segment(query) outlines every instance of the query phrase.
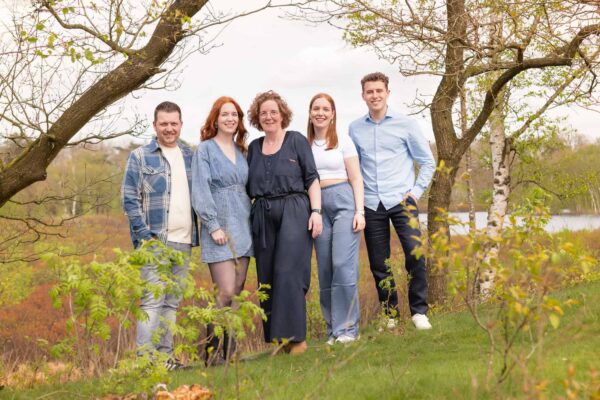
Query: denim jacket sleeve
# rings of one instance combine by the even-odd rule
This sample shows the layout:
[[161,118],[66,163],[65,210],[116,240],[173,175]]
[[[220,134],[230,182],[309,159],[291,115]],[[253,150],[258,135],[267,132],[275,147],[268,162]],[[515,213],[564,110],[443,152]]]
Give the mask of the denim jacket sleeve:
[[199,145],[194,155],[192,163],[192,205],[201,221],[207,227],[209,234],[221,228],[217,218],[217,209],[210,189],[211,177],[210,163],[206,146],[209,143],[205,142]]
[[152,233],[145,221],[142,203],[142,189],[143,181],[141,169],[141,162],[138,154],[134,151],[129,156],[125,170],[121,192],[121,201],[123,209],[129,220],[132,232],[134,232],[139,239],[144,240],[150,240],[152,237]]

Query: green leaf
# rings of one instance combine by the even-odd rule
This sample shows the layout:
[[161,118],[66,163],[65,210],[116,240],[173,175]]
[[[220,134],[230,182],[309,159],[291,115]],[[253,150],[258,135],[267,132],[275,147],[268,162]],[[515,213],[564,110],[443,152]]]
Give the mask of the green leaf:
[[556,329],[559,327],[560,323],[560,317],[556,314],[550,314],[549,319],[551,324],[554,329]]
[[38,56],[39,56],[43,59],[47,58],[49,56],[47,55],[40,50],[38,48],[34,53]]
[[58,36],[54,33],[53,32],[49,35],[48,42],[48,47],[50,48],[54,48],[54,43],[56,39]]
[[36,25],[36,30],[40,31],[44,29],[45,27],[45,25],[43,23],[39,22]]

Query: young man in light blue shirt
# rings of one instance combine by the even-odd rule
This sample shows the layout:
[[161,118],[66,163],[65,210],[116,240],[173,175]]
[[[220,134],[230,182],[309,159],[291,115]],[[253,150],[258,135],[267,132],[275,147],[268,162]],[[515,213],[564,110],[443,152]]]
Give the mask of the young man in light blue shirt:
[[[390,258],[390,220],[399,238],[406,258],[405,264],[409,277],[409,304],[413,323],[417,329],[430,329],[431,325],[427,317],[427,277],[424,257],[417,258],[410,253],[419,244],[413,237],[421,235],[420,229],[410,227],[409,222],[412,217],[418,217],[417,201],[427,189],[435,170],[435,161],[428,143],[420,130],[416,120],[405,115],[393,111],[388,108],[387,101],[390,92],[388,88],[389,79],[386,75],[377,72],[366,75],[361,81],[362,89],[362,97],[369,109],[367,114],[351,123],[349,133],[358,150],[365,190],[365,211],[366,227],[364,232],[370,264],[380,301],[388,318],[387,324],[388,328],[396,327],[398,314],[398,298],[394,280],[391,272],[385,261]],[[414,161],[419,165],[419,175],[415,174]]]

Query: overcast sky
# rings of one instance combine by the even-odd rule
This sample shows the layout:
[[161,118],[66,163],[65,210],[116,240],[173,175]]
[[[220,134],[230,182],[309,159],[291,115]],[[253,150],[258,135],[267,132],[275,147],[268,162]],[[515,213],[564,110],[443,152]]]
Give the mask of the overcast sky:
[[[361,97],[360,79],[369,72],[380,71],[391,77],[389,106],[405,113],[417,111],[409,107],[417,94],[433,95],[438,79],[423,77],[404,77],[398,73],[396,68],[364,48],[356,49],[343,42],[341,31],[325,24],[316,26],[280,18],[280,11],[271,10],[235,21],[222,32],[217,41],[223,46],[213,49],[208,55],[194,54],[186,62],[186,67],[181,77],[182,87],[175,91],[145,91],[135,99],[127,99],[127,106],[132,107],[151,121],[154,106],[165,99],[175,101],[182,107],[184,119],[183,138],[195,144],[199,139],[199,129],[215,99],[223,94],[234,97],[246,111],[255,95],[259,92],[271,89],[280,93],[288,102],[295,114],[290,128],[305,133],[306,129],[308,102],[313,95],[322,91],[332,95],[337,104],[338,114],[338,131],[345,131],[352,120],[366,113],[366,107]],[[578,109],[562,109],[562,113],[568,113],[571,125],[590,138],[600,137],[597,121],[600,117],[599,113]],[[428,140],[434,141],[428,111],[418,115]]]
[[[186,66],[181,78],[181,88],[175,91],[146,91],[127,100],[127,106],[135,108],[139,114],[147,116],[150,120],[155,105],[164,100],[174,101],[182,107],[184,121],[182,137],[195,144],[199,139],[199,130],[214,100],[223,94],[237,99],[245,113],[257,93],[271,89],[280,93],[295,113],[290,128],[305,133],[308,113],[308,103],[313,95],[319,92],[328,92],[336,102],[338,113],[338,130],[345,131],[352,120],[366,113],[366,107],[361,98],[360,79],[367,73],[377,71],[385,72],[391,79],[391,107],[409,112],[405,104],[412,101],[417,89],[433,91],[432,81],[402,78],[392,66],[363,49],[353,49],[342,40],[342,32],[324,24],[317,26],[279,18],[280,11],[272,10],[235,21],[223,31],[217,41],[223,45],[212,50],[208,55],[196,54],[186,60]],[[430,122],[424,121],[424,129],[430,130]]]
[[[160,101],[169,100],[178,103],[183,109],[183,138],[194,144],[199,142],[199,130],[214,100],[223,94],[236,98],[245,112],[257,93],[271,89],[281,93],[295,113],[290,128],[305,133],[310,98],[319,91],[331,94],[338,105],[338,131],[344,132],[351,121],[366,113],[366,107],[361,98],[360,79],[367,73],[378,71],[386,73],[391,79],[389,105],[396,110],[407,113],[417,111],[409,107],[417,93],[430,96],[434,93],[438,80],[430,77],[404,77],[397,72],[397,68],[378,58],[366,48],[356,49],[343,42],[341,31],[325,24],[315,25],[282,19],[280,10],[270,10],[237,20],[224,29],[215,42],[221,46],[211,50],[206,56],[200,53],[193,54],[184,62],[183,72],[180,76],[181,87],[174,91],[139,91],[125,100],[125,115],[138,114],[145,117],[151,122],[154,108]],[[598,113],[577,109],[563,109],[561,113],[569,115],[568,121],[575,128],[592,139],[600,137],[600,131],[597,127]],[[219,0],[213,7],[249,7],[253,4],[264,4],[265,0]],[[434,141],[428,111],[417,116],[428,139]],[[0,5],[10,3],[15,0],[0,0]],[[257,131],[251,130],[253,138],[257,135]],[[7,13],[0,6],[0,13]]]

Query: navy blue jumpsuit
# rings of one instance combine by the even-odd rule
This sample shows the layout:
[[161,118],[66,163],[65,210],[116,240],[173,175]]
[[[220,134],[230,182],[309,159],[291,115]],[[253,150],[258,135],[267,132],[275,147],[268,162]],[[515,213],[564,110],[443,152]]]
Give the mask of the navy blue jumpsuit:
[[247,186],[249,196],[255,200],[251,212],[251,218],[254,248],[259,283],[271,285],[266,291],[270,298],[260,303],[267,316],[267,321],[263,324],[266,343],[286,339],[293,342],[302,342],[306,336],[306,305],[305,296],[309,288],[310,282],[312,239],[308,226],[310,212],[310,204],[306,191],[318,176],[311,148],[306,138],[298,132],[287,131],[280,150],[272,155],[263,155],[262,150],[264,138],[255,139],[250,145],[248,152],[249,175]]

